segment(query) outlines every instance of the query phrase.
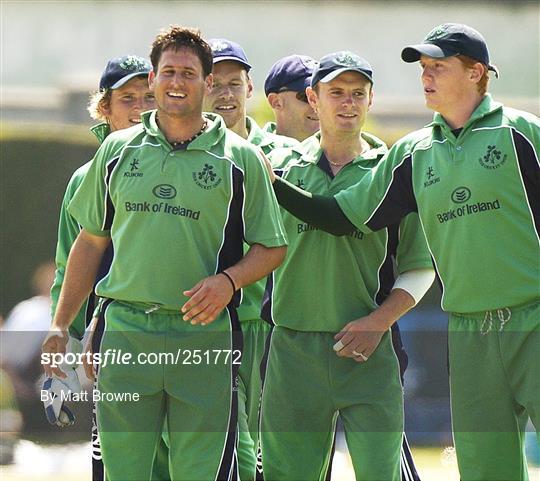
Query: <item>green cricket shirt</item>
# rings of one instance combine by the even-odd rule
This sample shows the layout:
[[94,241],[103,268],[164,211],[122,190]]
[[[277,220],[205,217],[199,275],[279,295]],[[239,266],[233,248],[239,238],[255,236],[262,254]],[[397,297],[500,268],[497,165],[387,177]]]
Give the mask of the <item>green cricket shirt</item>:
[[158,304],[167,309],[179,309],[188,299],[181,294],[203,278],[216,273],[238,262],[242,256],[243,239],[249,244],[258,243],[268,247],[284,246],[286,241],[278,207],[264,166],[255,148],[235,134],[227,130],[221,117],[207,113],[208,126],[205,132],[190,143],[185,150],[174,150],[157,126],[155,111],[142,114],[142,124],[110,135],[98,151],[89,170],[67,209],[85,230],[95,235],[111,237],[115,252],[109,272],[96,286],[98,296],[127,301]]
[[252,144],[259,147],[265,155],[269,155],[271,151],[277,148],[284,148],[296,146],[300,143],[295,139],[266,131],[260,128],[258,124],[250,117],[246,117],[246,121],[248,133],[248,137],[247,140]]
[[[52,317],[54,318],[65,274],[65,271],[70,250],[80,231],[80,227],[76,220],[68,213],[67,209],[69,204],[90,166],[91,162],[87,162],[75,171],[69,181],[62,201],[59,219],[57,244],[56,248],[55,261],[56,266],[55,277],[51,290],[51,309]],[[88,307],[88,299],[83,305],[70,327],[70,331],[78,338],[82,338],[86,327],[86,315]],[[106,123],[101,123],[92,127],[91,130],[101,144],[110,132],[110,126]]]
[[[261,149],[265,155],[269,155],[274,149],[294,146],[299,144],[297,140],[287,137],[269,133],[260,128],[253,118],[246,116],[246,125],[248,132],[248,136],[247,141]],[[238,309],[238,313],[240,321],[248,321],[260,319],[261,311],[261,306],[266,283],[266,279],[262,279],[243,289],[243,296],[241,305]],[[245,252],[249,246],[245,246]]]
[[357,185],[334,196],[340,207],[353,224],[365,233],[376,230],[412,211],[418,211],[427,242],[443,287],[442,308],[451,312],[468,313],[532,303],[539,298],[540,272],[539,232],[540,228],[540,172],[538,160],[540,141],[540,121],[535,115],[504,107],[487,94],[456,138],[440,114],[435,114],[433,122],[423,129],[412,133],[398,142],[374,171]]
[[[400,222],[369,236],[358,229],[345,236],[337,237],[315,228],[282,209],[283,219],[289,241],[288,253],[282,265],[274,271],[265,300],[263,312],[265,319],[277,325],[300,331],[339,332],[348,322],[373,312],[390,293],[395,281],[393,261],[394,256],[399,274],[417,268],[432,268],[432,263],[419,222],[418,215],[414,213],[407,216]],[[309,192],[325,195],[333,195],[355,184],[367,175],[388,150],[384,143],[372,135],[362,132],[362,136],[372,148],[341,169],[334,177],[320,144],[320,134],[318,133],[303,141],[299,149],[277,150],[271,155],[272,164],[284,168],[277,170],[286,180]]]

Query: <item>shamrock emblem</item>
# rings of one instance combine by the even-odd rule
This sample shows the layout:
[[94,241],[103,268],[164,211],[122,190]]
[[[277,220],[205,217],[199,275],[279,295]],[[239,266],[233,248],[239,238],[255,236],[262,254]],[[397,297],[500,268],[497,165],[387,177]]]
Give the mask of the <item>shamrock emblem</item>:
[[441,25],[437,27],[436,27],[430,32],[428,34],[424,40],[425,41],[431,41],[436,40],[446,35],[447,31],[445,25]]
[[138,58],[135,56],[129,55],[131,56],[128,56],[120,63],[120,67],[125,70],[136,70],[141,69],[145,67],[145,64],[143,60]]
[[211,49],[213,53],[218,53],[223,51],[227,49],[228,47],[227,43],[223,42],[215,42],[211,44]]
[[341,65],[349,67],[360,67],[359,62],[357,56],[349,52],[345,52],[336,57],[336,62],[340,64]]
[[215,180],[217,175],[215,172],[213,172],[214,167],[208,164],[205,164],[203,169],[202,171],[198,173],[198,179],[202,181],[206,184]]

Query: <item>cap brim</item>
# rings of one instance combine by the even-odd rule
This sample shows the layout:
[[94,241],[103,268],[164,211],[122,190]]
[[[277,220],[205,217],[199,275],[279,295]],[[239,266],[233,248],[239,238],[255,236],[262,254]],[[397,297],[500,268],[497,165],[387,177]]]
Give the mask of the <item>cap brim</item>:
[[230,56],[221,56],[217,57],[213,57],[213,64],[215,64],[224,61],[234,61],[242,65],[248,70],[252,69],[251,65],[244,61],[236,57]]
[[127,75],[118,81],[109,88],[112,90],[117,89],[124,85],[125,84],[130,80],[135,77],[140,76],[145,76],[147,77],[150,71],[146,72],[135,72]]
[[401,56],[402,60],[408,63],[410,63],[418,61],[422,55],[434,58],[443,58],[458,55],[458,52],[445,49],[433,44],[422,44],[405,47],[402,51]]
[[319,82],[323,83],[327,83],[331,81],[343,73],[350,71],[356,72],[362,75],[366,78],[372,83],[374,83],[372,79],[368,74],[364,72],[354,68],[345,67],[343,68],[337,69],[332,71],[320,79]]

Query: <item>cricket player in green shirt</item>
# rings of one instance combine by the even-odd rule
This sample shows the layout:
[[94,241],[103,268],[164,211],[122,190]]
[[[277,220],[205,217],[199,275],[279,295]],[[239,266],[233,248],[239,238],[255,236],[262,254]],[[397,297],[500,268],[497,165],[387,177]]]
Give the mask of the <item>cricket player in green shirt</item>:
[[[130,354],[134,362],[102,364],[98,373],[98,392],[104,395],[98,402],[97,416],[104,462],[109,481],[148,479],[165,414],[169,439],[170,474],[172,479],[239,479],[236,455],[237,399],[235,381],[242,346],[236,309],[243,287],[266,275],[282,261],[286,242],[279,213],[259,153],[251,145],[229,133],[220,117],[202,113],[202,99],[212,86],[212,50],[196,30],[172,25],[155,38],[150,56],[153,68],[149,78],[158,109],[142,116],[142,124],[110,135],[103,143],[68,209],[83,228],[70,252],[64,284],[50,334],[44,344],[44,353],[62,353],[65,349],[67,329],[91,289],[101,257],[112,239],[115,251],[109,272],[97,285],[96,294],[109,300],[105,309],[105,331],[99,351]],[[160,363],[144,362],[159,353],[173,354],[173,361]],[[49,365],[45,371],[62,376],[59,368]],[[243,256],[243,239],[252,246]]]
[[[479,32],[466,25],[447,23],[434,28],[419,45],[407,47],[401,52],[403,61],[420,63],[422,84],[427,107],[435,111],[433,122],[423,129],[412,133],[396,143],[376,169],[357,184],[331,198],[308,197],[279,181],[274,184],[281,203],[296,216],[313,225],[339,235],[358,229],[366,233],[378,230],[400,219],[410,212],[417,211],[443,289],[442,308],[449,313],[449,368],[453,431],[461,479],[466,481],[527,480],[528,476],[523,446],[525,424],[530,417],[537,433],[540,429],[540,305],[539,301],[540,269],[539,233],[540,229],[540,170],[538,161],[540,146],[540,120],[532,114],[503,106],[487,93],[488,71],[499,72],[491,63],[485,40]],[[352,348],[345,348],[352,357]]]
[[[131,127],[141,122],[140,114],[155,107],[154,96],[148,85],[148,75],[152,67],[148,60],[134,55],[126,55],[109,60],[102,74],[97,91],[91,94],[88,108],[91,118],[101,122],[91,128],[100,145],[111,132]],[[88,162],[76,170],[69,181],[61,205],[55,261],[56,265],[55,279],[51,289],[52,317],[54,317],[65,273],[68,256],[72,246],[80,231],[80,227],[75,218],[69,214],[67,208],[90,166],[91,162]],[[91,321],[96,303],[95,295],[91,293],[69,328],[71,337],[82,339],[84,331]],[[92,481],[103,481],[105,477],[96,423],[93,415],[92,438]],[[168,463],[161,462],[156,458],[152,480],[159,481],[169,479],[164,473],[168,473]],[[112,255],[112,246],[109,246],[101,262],[96,281],[100,280],[109,269]],[[94,340],[98,342],[103,326],[100,322],[95,328],[99,332],[94,334]],[[168,452],[165,445],[162,441],[157,452],[161,455]]]
[[[417,214],[412,212],[401,221],[377,233],[366,235],[357,230],[340,239],[323,232],[283,211],[289,242],[287,259],[271,276],[263,312],[267,320],[275,325],[271,339],[261,414],[262,455],[265,479],[284,481],[294,479],[324,480],[328,473],[336,420],[341,419],[357,480],[419,480],[403,432],[403,390],[400,378],[404,352],[395,338],[400,336],[395,321],[418,302],[434,280],[434,272]],[[362,130],[373,98],[373,70],[368,62],[352,52],[342,51],[324,56],[315,69],[306,95],[321,121],[321,131],[305,140],[299,148],[275,150],[269,157],[284,179],[311,192],[336,193],[358,182],[374,168],[388,150],[382,141]],[[340,351],[352,342],[356,359],[345,356]],[[398,278],[393,273],[393,258],[396,262]]]

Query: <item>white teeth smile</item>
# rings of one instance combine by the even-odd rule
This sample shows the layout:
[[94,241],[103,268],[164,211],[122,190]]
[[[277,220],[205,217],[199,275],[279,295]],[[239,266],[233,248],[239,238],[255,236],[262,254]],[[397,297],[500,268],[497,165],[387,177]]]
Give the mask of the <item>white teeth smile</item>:
[[168,95],[175,98],[185,98],[186,96],[185,94],[174,92],[168,92]]
[[229,105],[222,105],[224,106],[219,106],[215,108],[218,110],[232,110],[236,108],[235,106]]
[[350,118],[352,118],[356,116],[355,114],[347,114],[343,113],[345,114],[340,114],[340,116]]

